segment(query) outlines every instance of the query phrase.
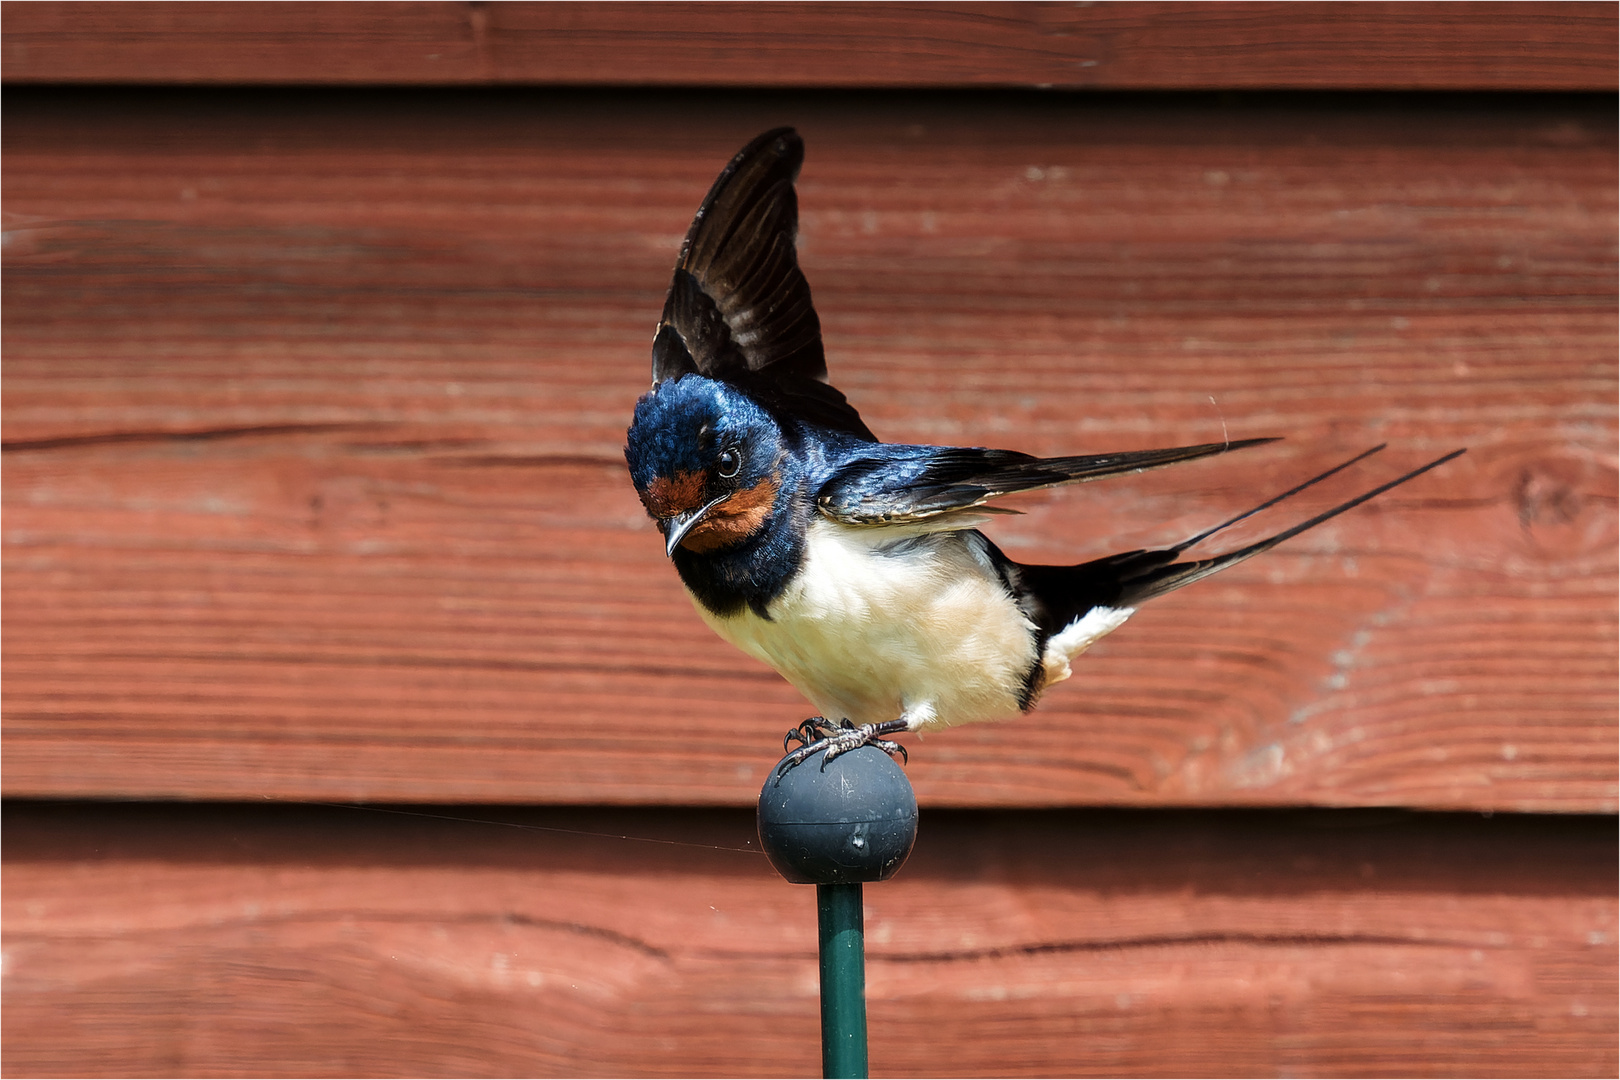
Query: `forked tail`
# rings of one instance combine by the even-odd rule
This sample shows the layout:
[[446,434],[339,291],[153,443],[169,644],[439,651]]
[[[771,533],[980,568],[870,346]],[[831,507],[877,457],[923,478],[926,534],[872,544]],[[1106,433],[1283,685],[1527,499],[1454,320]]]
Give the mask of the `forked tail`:
[[1026,611],[1047,636],[1055,633],[1097,608],[1134,608],[1148,600],[1176,590],[1253,557],[1464,454],[1464,449],[1456,450],[1269,537],[1233,551],[1206,559],[1176,561],[1189,549],[1224,530],[1298,494],[1385,448],[1380,444],[1224,522],[1169,548],[1125,552],[1075,566],[1016,565],[1015,570]]
[[1467,450],[1458,449],[1271,536],[1231,552],[1205,559],[1182,562],[1172,561],[1190,548],[1232,525],[1297,494],[1384,448],[1381,444],[1223,523],[1173,547],[1161,551],[1132,553],[1158,557],[1151,566],[1143,566],[1140,573],[1122,578],[1118,604],[1133,607],[1145,601],[1178,589],[1249,559],[1462,455]]

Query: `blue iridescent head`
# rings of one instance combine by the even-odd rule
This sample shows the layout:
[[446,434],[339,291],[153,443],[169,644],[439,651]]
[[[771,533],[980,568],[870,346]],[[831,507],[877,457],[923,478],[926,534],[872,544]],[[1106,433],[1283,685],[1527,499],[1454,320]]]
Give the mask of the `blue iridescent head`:
[[672,556],[677,545],[699,554],[726,548],[746,540],[766,524],[781,486],[782,432],[774,418],[750,398],[720,382],[696,375],[686,375],[659,383],[638,401],[627,439],[626,460],[640,499],[666,537],[666,552]]

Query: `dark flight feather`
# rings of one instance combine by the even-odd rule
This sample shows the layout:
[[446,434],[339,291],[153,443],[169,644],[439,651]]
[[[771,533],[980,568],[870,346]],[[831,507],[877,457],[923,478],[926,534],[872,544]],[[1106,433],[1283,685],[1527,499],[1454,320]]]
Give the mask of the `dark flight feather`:
[[885,446],[841,469],[817,494],[817,508],[828,518],[850,525],[905,524],[975,508],[1004,495],[1148,470],[1277,440],[1262,438],[1176,448],[1042,459],[1011,451],[980,448],[913,446]]
[[803,161],[803,141],[792,128],[778,128],[753,139],[722,172],[698,210],[682,246],[653,346],[652,371],[654,383],[692,373],[731,384],[776,412],[873,441],[877,440],[842,394],[828,384],[819,321],[796,257],[797,201],[793,185]]

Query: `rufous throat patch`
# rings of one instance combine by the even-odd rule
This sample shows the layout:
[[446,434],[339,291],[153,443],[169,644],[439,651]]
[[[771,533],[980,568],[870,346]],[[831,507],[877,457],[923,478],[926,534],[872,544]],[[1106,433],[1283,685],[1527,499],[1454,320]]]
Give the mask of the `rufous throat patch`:
[[701,472],[681,471],[672,478],[655,477],[641,495],[644,506],[653,517],[661,520],[671,518],[698,508],[704,501],[705,478]]

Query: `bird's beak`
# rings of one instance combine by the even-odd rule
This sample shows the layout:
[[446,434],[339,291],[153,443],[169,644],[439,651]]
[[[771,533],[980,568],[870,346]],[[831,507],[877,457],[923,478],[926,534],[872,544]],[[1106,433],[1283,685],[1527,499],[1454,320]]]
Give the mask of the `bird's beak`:
[[712,500],[698,509],[679,514],[667,519],[664,524],[666,539],[666,557],[672,557],[675,549],[690,530],[706,517],[708,513],[731,496],[723,495]]

